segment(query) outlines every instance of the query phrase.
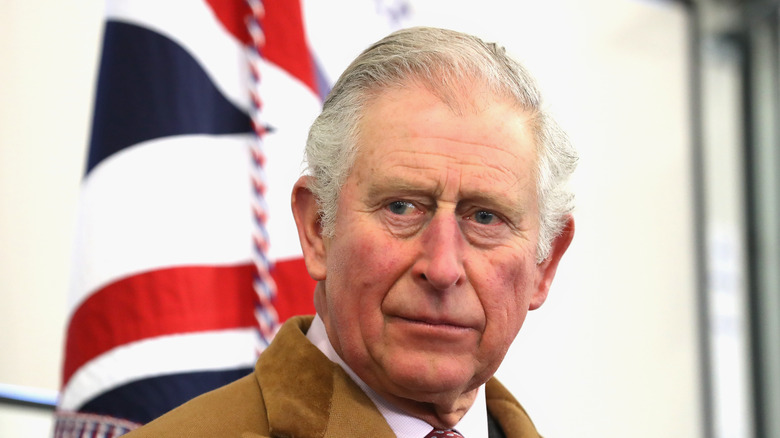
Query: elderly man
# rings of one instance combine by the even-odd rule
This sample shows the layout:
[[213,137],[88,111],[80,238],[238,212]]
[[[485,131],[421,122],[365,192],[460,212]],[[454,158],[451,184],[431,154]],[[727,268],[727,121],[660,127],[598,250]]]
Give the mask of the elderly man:
[[529,311],[538,308],[545,300],[559,261],[573,238],[572,198],[564,186],[577,160],[565,136],[540,107],[540,97],[527,72],[499,48],[467,35],[441,29],[417,28],[398,31],[370,47],[352,63],[337,82],[310,132],[306,153],[309,171],[293,187],[292,206],[308,272],[318,282],[315,292],[316,316],[289,320],[257,362],[254,374],[188,403],[135,432],[130,436],[355,437],[538,437],[535,427],[518,403],[493,377]]

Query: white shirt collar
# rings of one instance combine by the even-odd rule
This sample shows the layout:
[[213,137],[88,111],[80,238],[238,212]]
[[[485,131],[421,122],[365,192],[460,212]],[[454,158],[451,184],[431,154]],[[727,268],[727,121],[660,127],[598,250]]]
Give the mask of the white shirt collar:
[[[324,324],[318,314],[314,319],[306,335],[309,340],[330,360],[340,365],[344,370],[374,403],[398,438],[421,438],[431,431],[432,427],[424,421],[405,413],[391,404],[373,390],[358,377],[336,352],[329,340]],[[487,411],[484,393],[484,385],[481,385],[473,405],[454,428],[466,438],[487,436],[488,428]]]

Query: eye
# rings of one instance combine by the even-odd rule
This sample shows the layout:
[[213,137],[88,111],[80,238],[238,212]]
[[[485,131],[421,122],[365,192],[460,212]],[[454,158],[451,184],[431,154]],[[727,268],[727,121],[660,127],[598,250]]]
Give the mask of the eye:
[[409,202],[405,201],[395,201],[388,204],[387,209],[392,213],[398,215],[403,215],[409,213],[409,211],[415,208],[413,204]]
[[501,219],[495,214],[488,211],[482,210],[475,213],[472,218],[476,223],[484,225],[494,225],[500,223]]

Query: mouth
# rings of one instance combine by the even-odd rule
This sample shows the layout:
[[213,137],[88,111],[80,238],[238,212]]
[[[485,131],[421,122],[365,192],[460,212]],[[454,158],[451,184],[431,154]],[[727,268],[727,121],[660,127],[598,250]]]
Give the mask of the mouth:
[[434,317],[427,315],[417,315],[403,314],[405,315],[387,316],[386,322],[388,334],[411,350],[417,350],[450,354],[454,351],[471,351],[479,341],[481,334],[480,330],[462,320],[452,318]]
[[474,329],[470,326],[460,322],[451,320],[438,318],[420,317],[409,317],[397,316],[398,319],[406,323],[417,325],[423,327],[429,327],[435,329],[462,330]]

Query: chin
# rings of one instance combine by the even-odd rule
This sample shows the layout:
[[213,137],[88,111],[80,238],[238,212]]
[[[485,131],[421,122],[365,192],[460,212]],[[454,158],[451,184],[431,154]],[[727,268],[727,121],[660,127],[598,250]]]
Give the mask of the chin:
[[396,364],[388,370],[388,378],[399,390],[405,393],[407,398],[423,402],[433,402],[432,397],[449,397],[451,393],[461,394],[477,387],[483,383],[476,379],[473,368],[461,366],[454,366],[450,364],[435,366],[429,361],[420,362],[412,361],[407,361],[403,364]]

